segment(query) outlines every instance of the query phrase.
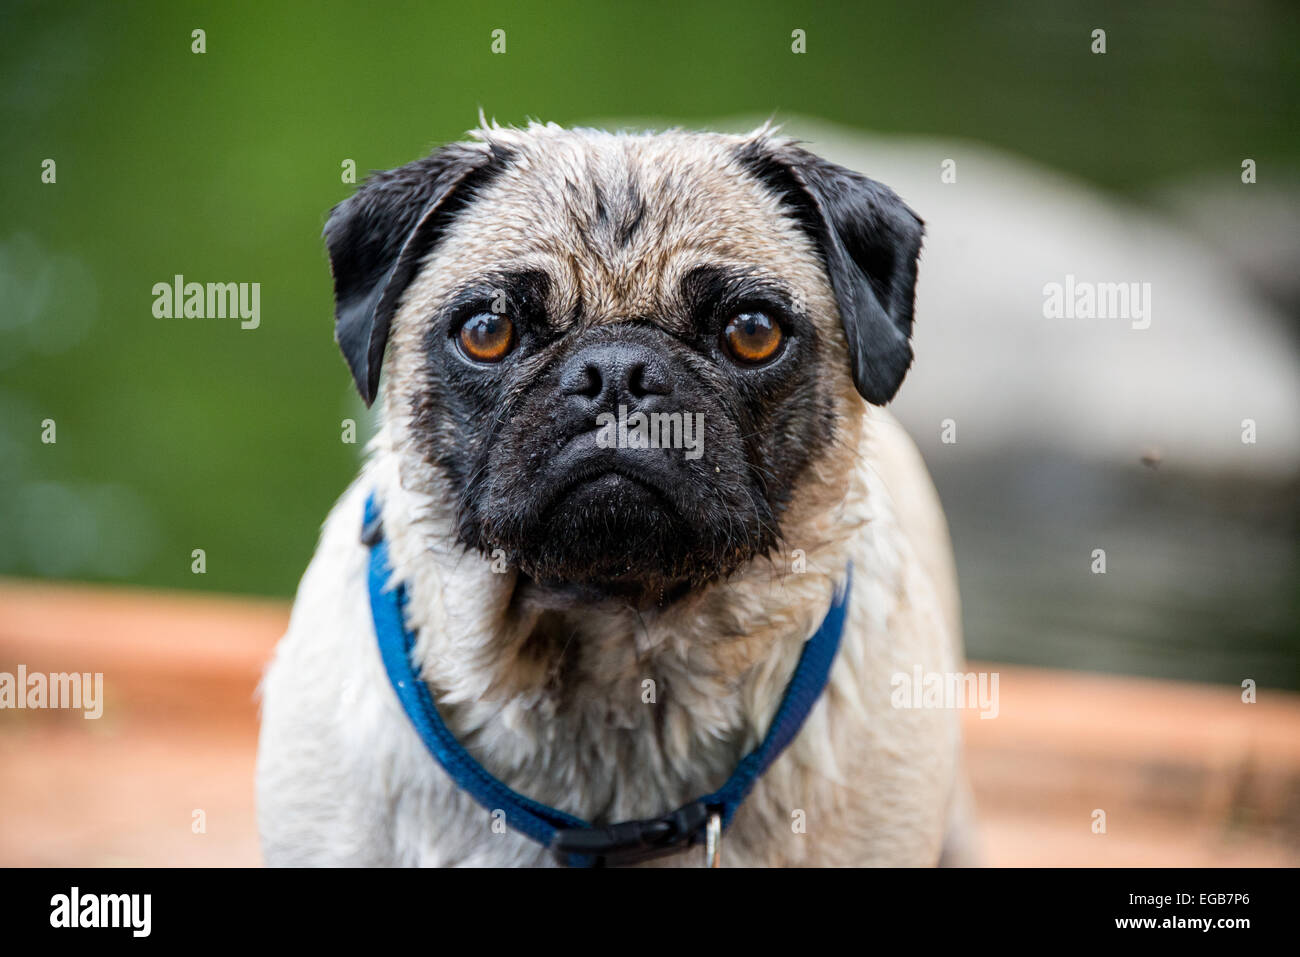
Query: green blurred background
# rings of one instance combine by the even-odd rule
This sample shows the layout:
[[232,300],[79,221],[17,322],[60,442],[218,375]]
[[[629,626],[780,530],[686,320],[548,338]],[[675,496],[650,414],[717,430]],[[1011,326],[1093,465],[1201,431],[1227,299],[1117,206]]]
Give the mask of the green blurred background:
[[[868,130],[973,138],[1028,157],[1140,201],[1154,185],[1211,168],[1238,168],[1244,141],[1263,169],[1300,169],[1297,18],[1294,4],[1194,3],[1141,11],[1126,3],[953,3],[572,3],[4,3],[0,36],[0,124],[5,142],[0,212],[0,574],[288,596],[312,553],[320,521],[356,470],[361,447],[339,441],[342,417],[370,427],[332,340],[330,282],[319,234],[328,208],[349,194],[339,164],[352,158],[359,172],[401,165],[476,125],[479,108],[503,123],[641,121],[702,126],[737,115],[809,115]],[[179,273],[195,281],[261,282],[261,327],[244,332],[232,321],[154,319],[151,287]],[[1106,57],[1089,54],[1089,32],[1100,25],[1109,31]],[[491,54],[491,30],[506,30],[507,54]],[[794,28],[807,31],[807,54],[789,52]],[[41,183],[41,161],[57,161],[57,185]],[[42,445],[40,422],[57,422],[57,444]],[[206,575],[190,573],[194,548],[206,549]],[[191,30],[206,30],[206,54],[191,53]]]

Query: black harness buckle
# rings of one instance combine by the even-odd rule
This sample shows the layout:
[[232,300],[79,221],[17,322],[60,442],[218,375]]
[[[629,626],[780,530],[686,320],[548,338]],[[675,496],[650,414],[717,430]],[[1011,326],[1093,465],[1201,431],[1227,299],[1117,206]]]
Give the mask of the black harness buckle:
[[701,832],[709,820],[711,811],[703,802],[695,801],[659,818],[629,821],[598,827],[557,829],[550,845],[551,849],[562,864],[568,865],[570,856],[579,855],[595,858],[595,866],[621,866],[668,855],[693,846],[700,841]]

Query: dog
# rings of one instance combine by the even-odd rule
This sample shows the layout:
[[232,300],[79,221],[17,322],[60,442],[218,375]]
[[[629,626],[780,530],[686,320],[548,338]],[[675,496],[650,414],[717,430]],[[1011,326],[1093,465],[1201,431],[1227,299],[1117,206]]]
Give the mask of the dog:
[[[325,230],[336,302],[336,337],[362,398],[382,410],[366,466],[329,515],[264,682],[256,798],[264,860],[271,865],[517,866],[598,863],[851,866],[962,863],[971,843],[958,714],[953,709],[898,707],[890,688],[896,675],[955,673],[963,662],[956,581],[944,515],[920,455],[887,410],[913,359],[910,338],[923,223],[890,188],[817,157],[767,125],[745,136],[690,132],[632,133],[484,123],[471,137],[393,171],[375,173],[330,215]],[[741,776],[742,799],[708,803]],[[820,679],[804,674],[818,653],[826,658]]]

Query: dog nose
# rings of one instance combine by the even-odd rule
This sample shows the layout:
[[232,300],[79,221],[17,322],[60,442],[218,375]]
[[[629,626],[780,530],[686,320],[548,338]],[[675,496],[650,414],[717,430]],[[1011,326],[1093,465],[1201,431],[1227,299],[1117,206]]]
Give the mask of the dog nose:
[[560,378],[560,390],[576,408],[592,412],[616,409],[621,404],[631,407],[641,407],[654,401],[650,398],[669,396],[673,391],[671,375],[665,361],[648,345],[632,342],[606,342],[591,345],[578,351],[566,363]]

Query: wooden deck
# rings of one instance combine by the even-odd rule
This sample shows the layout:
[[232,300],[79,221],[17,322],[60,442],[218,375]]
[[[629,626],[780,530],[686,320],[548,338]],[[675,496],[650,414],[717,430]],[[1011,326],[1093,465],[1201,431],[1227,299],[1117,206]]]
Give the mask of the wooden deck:
[[[0,865],[250,865],[258,863],[252,790],[257,724],[254,690],[264,663],[287,621],[286,603],[0,581],[0,671],[104,672],[106,705],[101,720],[85,720],[78,711],[0,711]],[[968,758],[979,810],[985,858],[995,866],[1300,865],[1300,697],[1260,688],[1258,704],[1242,704],[1238,689],[971,663],[970,670],[1000,673],[1000,715],[992,721],[967,712]],[[1106,813],[1106,834],[1092,833],[1096,809]],[[203,811],[205,830],[195,832],[195,811]]]

